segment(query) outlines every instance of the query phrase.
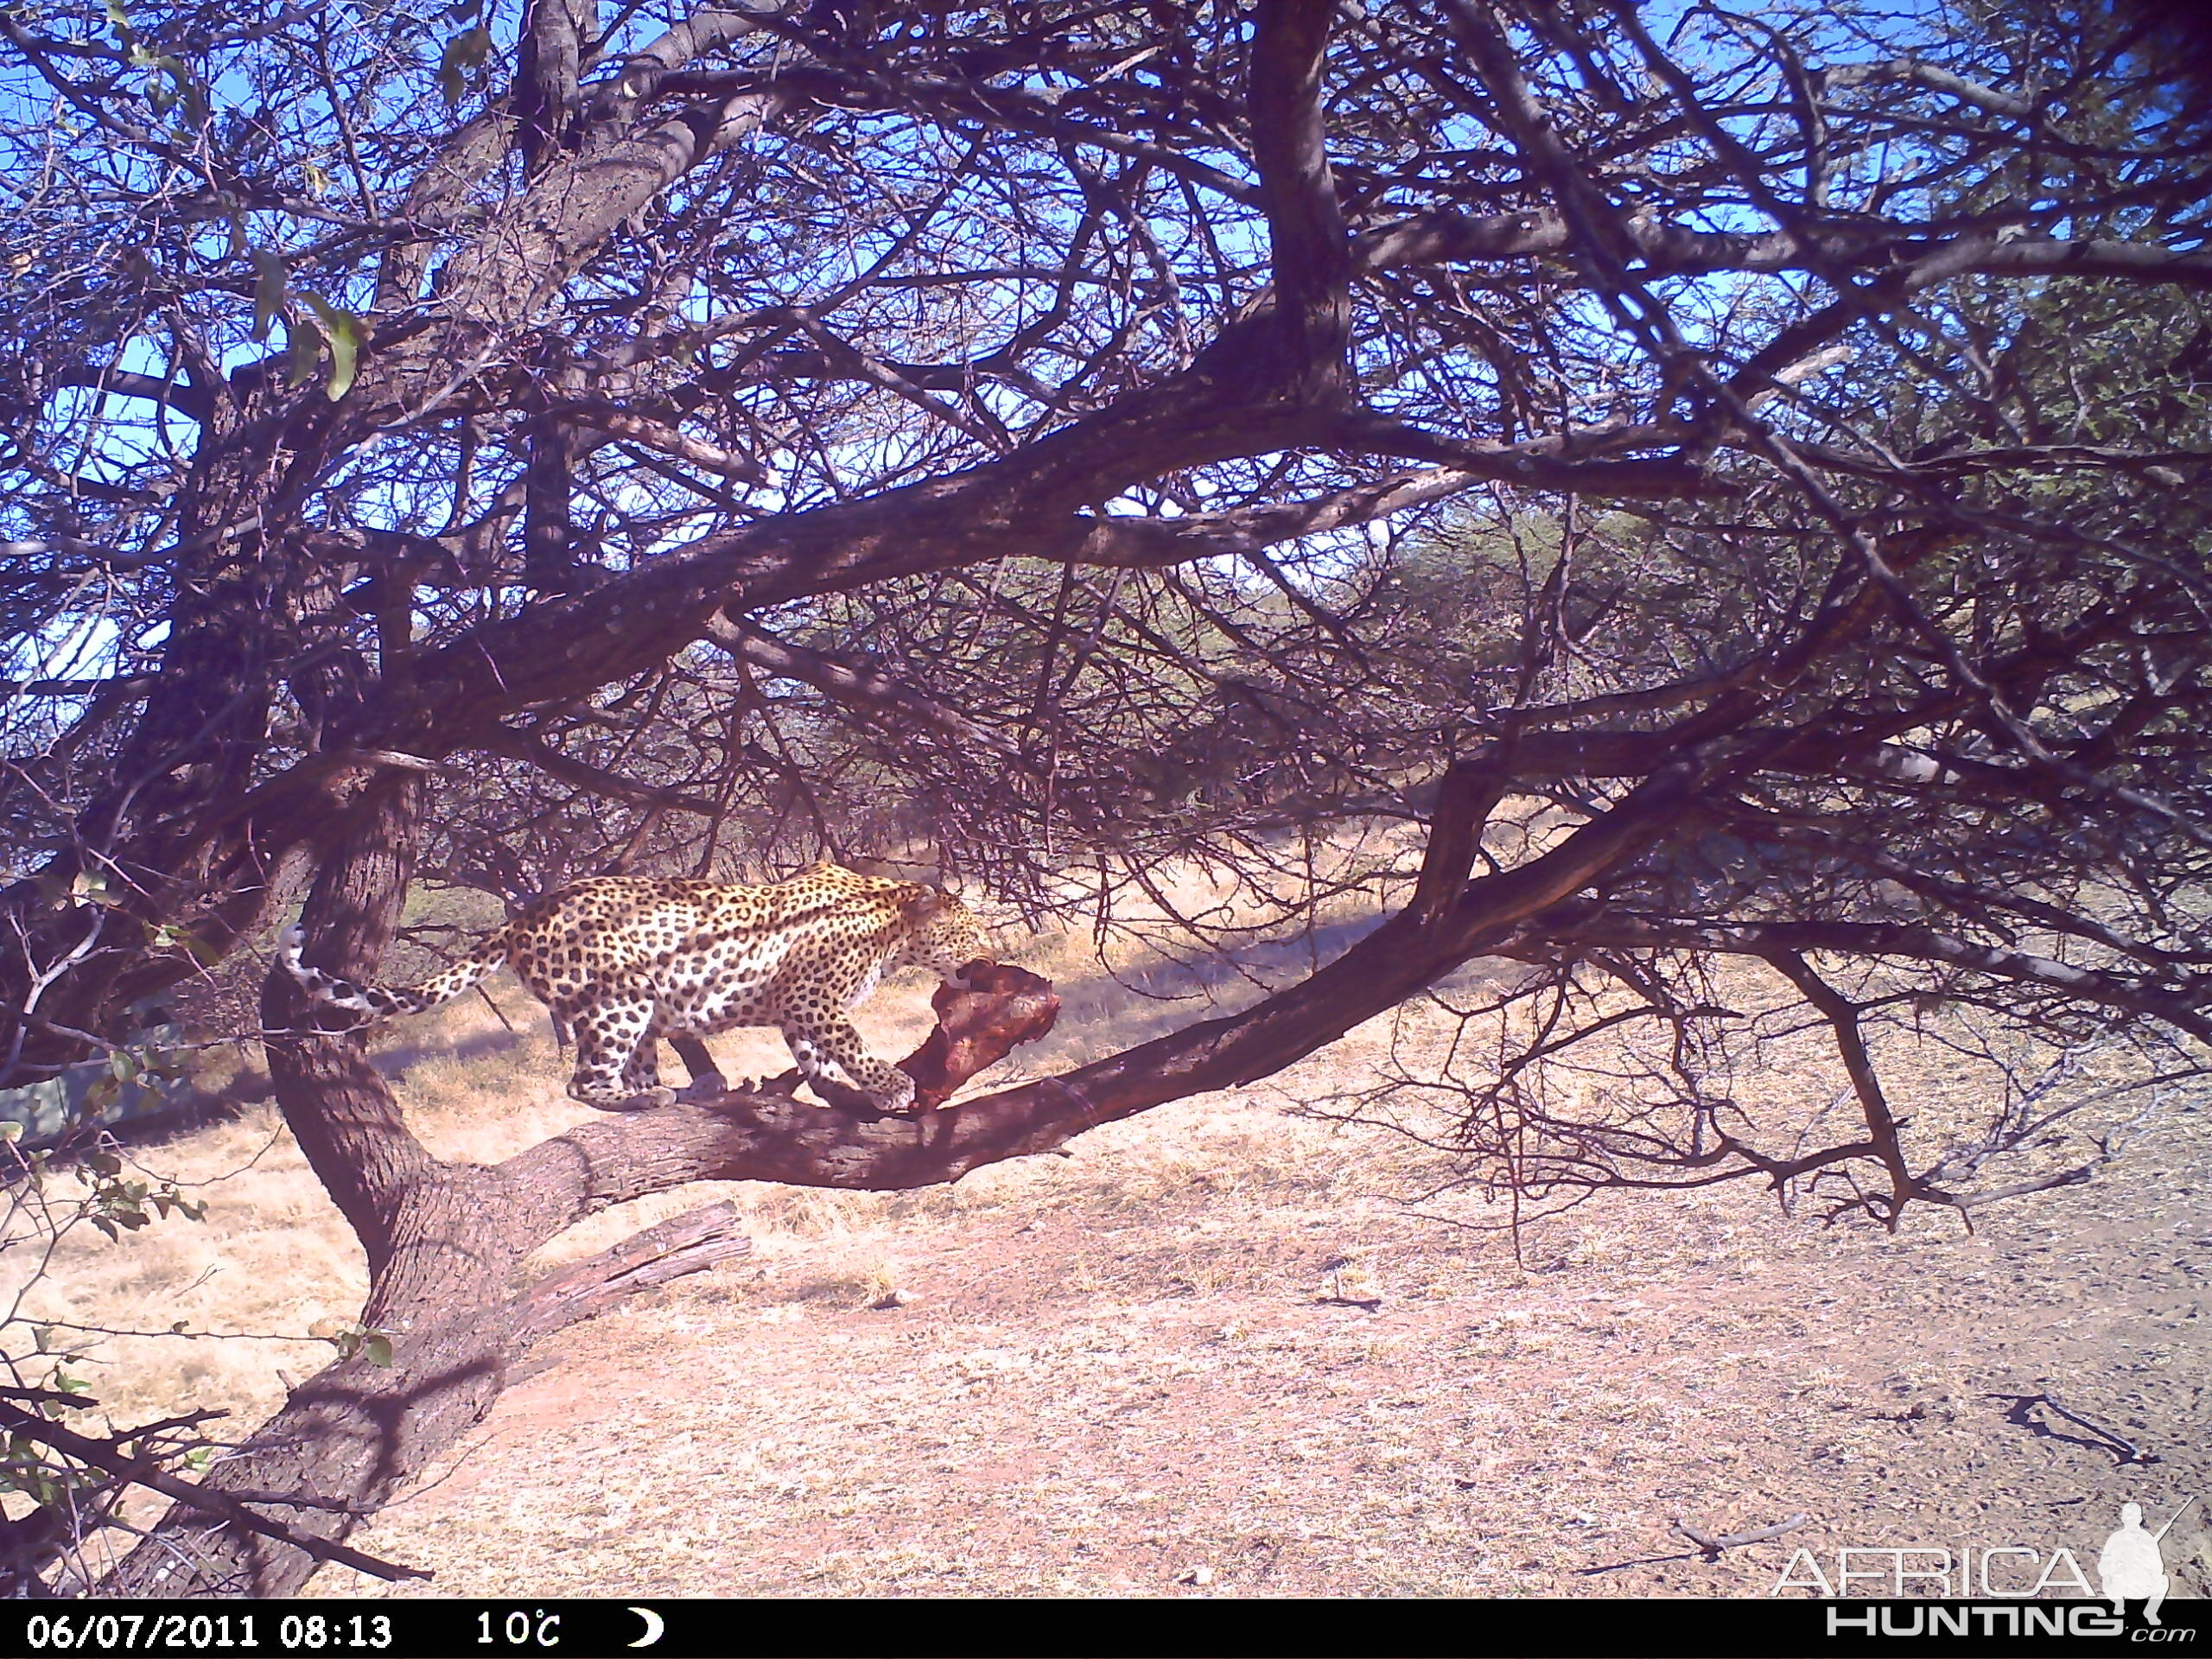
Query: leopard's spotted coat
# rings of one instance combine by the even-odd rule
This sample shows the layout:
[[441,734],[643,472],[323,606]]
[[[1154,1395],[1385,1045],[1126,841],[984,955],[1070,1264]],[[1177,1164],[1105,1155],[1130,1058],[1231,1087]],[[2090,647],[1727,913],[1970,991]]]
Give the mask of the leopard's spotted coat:
[[[359,986],[302,963],[303,931],[296,925],[284,936],[283,964],[318,1006],[358,1014],[359,1023],[426,1010],[467,991],[505,964],[575,1033],[578,1049],[569,1095],[600,1108],[635,1110],[676,1098],[658,1080],[657,1043],[665,1037],[700,1070],[704,1036],[746,1025],[780,1029],[801,1071],[827,1099],[842,1095],[838,1071],[882,1111],[905,1111],[916,1088],[907,1074],[869,1055],[846,1013],[869,995],[884,974],[906,965],[924,967],[959,985],[963,966],[991,958],[984,929],[959,899],[928,886],[861,874],[826,861],[784,881],[755,887],[643,877],[594,878],[538,899],[485,938],[467,958],[417,986],[398,988]],[[721,1085],[709,1068],[686,1094],[710,1094]]]

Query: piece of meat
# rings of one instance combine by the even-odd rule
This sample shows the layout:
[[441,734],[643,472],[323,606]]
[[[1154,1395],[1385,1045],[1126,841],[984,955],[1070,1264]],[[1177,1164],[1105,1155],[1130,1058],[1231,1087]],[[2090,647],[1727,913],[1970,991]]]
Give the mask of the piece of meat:
[[963,969],[968,989],[941,983],[931,999],[938,1020],[921,1046],[897,1065],[917,1082],[916,1110],[940,1106],[970,1077],[1005,1057],[1014,1046],[1038,1039],[1053,1028],[1061,1005],[1050,981],[1012,964],[976,963]]

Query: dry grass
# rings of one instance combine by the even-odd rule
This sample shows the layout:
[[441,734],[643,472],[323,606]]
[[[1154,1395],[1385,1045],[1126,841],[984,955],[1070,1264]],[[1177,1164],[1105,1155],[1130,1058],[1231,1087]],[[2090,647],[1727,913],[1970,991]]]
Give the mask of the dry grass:
[[[56,1253],[51,1274],[27,1290],[24,1316],[162,1334],[111,1338],[98,1344],[87,1363],[77,1366],[115,1424],[143,1421],[194,1408],[222,1408],[249,1425],[282,1402],[284,1376],[304,1376],[332,1358],[333,1349],[307,1334],[318,1323],[357,1316],[367,1283],[361,1249],[303,1160],[272,1106],[130,1154],[139,1169],[174,1179],[209,1207],[202,1223],[174,1217],[113,1243],[86,1226],[71,1230]],[[191,1337],[168,1333],[181,1319]]]
[[[436,1568],[442,1594],[1764,1592],[1788,1548],[1705,1564],[1668,1537],[1673,1515],[1724,1529],[1812,1511],[1808,1546],[1958,1540],[1966,1526],[2031,1543],[2131,1497],[2158,1513],[2208,1472],[2191,1414],[2203,1363],[2199,1193],[2212,1166],[2199,1114],[2150,1132],[2126,1181],[2010,1205],[1970,1240],[1937,1216],[1901,1240],[1785,1219],[1750,1191],[1611,1200],[1531,1230],[1517,1258],[1497,1206],[1462,1198],[1444,1226],[1396,1201],[1439,1179],[1439,1155],[1402,1136],[1304,1112],[1448,1034],[1449,1020],[1414,1008],[1249,1090],[1185,1101],[938,1190],[859,1194],[748,1184],[664,1194],[593,1217],[545,1252],[569,1258],[715,1197],[741,1205],[756,1253],[569,1334],[423,1491],[379,1517],[364,1547]],[[304,1333],[359,1307],[359,1252],[266,1109],[138,1154],[213,1200],[207,1224],[170,1221],[120,1246],[74,1237],[41,1294],[48,1312],[118,1325],[282,1332],[285,1341],[115,1339],[94,1383],[118,1420],[219,1405],[251,1424],[331,1351]],[[410,1124],[441,1158],[493,1162],[593,1114],[567,1099],[542,1011],[505,981],[494,991],[513,1032],[473,1000],[385,1033]],[[1009,953],[1061,984],[1062,1027],[1020,1061],[1055,1070],[1261,994],[1250,979],[1148,964],[1188,1001],[1150,1003],[1085,968],[1085,940],[1034,940]],[[2042,1386],[2162,1450],[2163,1465],[2127,1470],[2008,1422],[1993,1395]],[[918,987],[898,982],[861,1018],[877,1052],[905,1052],[926,1027]],[[1779,1051],[1760,1086],[1774,1107],[1817,1116],[1834,1079]],[[727,1076],[781,1071],[781,1043],[765,1032],[716,1040]],[[2184,1521],[2167,1556],[2197,1594],[2208,1588],[2204,1528]],[[1303,970],[1294,941],[1246,953],[1253,980]],[[1916,1084],[1916,1110],[1953,1109],[1937,1055]],[[389,1591],[328,1568],[319,1591]],[[1334,950],[1359,924],[1349,912],[1324,918]],[[1204,903],[1205,885],[1186,875],[1172,902]]]

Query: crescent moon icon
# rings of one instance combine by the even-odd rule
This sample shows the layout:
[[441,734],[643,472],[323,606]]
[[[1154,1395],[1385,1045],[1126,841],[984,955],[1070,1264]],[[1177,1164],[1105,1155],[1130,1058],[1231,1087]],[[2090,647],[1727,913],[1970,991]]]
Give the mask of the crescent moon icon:
[[640,1617],[645,1624],[645,1633],[639,1639],[626,1645],[634,1649],[649,1647],[658,1643],[665,1632],[664,1619],[651,1608],[632,1605],[626,1610]]

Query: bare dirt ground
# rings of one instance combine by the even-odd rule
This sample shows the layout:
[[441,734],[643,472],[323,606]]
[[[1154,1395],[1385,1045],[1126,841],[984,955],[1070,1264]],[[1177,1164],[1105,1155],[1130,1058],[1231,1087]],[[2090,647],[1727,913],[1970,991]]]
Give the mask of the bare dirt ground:
[[[380,1518],[362,1547],[436,1569],[429,1594],[1767,1594],[1800,1547],[1833,1570],[1839,1546],[2070,1548],[2088,1571],[2124,1501],[2142,1502],[2154,1526],[2207,1482],[2206,1149],[2201,1116],[2183,1116],[2116,1183],[2024,1200],[1966,1239],[1931,1229],[1900,1241],[1783,1221],[1756,1198],[1630,1202],[1533,1230],[1523,1270],[1503,1239],[1440,1229],[1357,1193],[1360,1148],[1341,1135],[1274,1158],[1306,1128],[1210,1101],[1089,1138],[1071,1159],[971,1179],[976,1192],[887,1204],[864,1221],[833,1213],[763,1239],[760,1255],[582,1332],[514,1391],[440,1481]],[[1709,1562],[1669,1529],[1675,1517],[1712,1533],[1763,1527],[1803,1512],[1802,1529]],[[2166,1541],[2177,1594],[2212,1590],[2212,1558],[2200,1508]],[[2158,1459],[2136,1465],[2065,1419],[2022,1402],[2048,1394]],[[1375,1308],[1316,1300],[1329,1291],[1382,1297]],[[895,1287],[916,1299],[894,1309],[867,1306]]]
[[[2127,1500],[2158,1526],[2194,1492],[2209,1501],[2206,1259],[2212,1239],[2212,1103],[2170,1107],[2101,1179],[1985,1211],[1976,1236],[1929,1209],[1902,1236],[1789,1217],[1751,1190],[1611,1198],[1510,1236],[1432,1220],[1399,1198],[1433,1179],[1432,1154],[1377,1130],[1320,1122],[1297,1109],[1368,1077],[1389,1036],[1367,1030],[1257,1089],[1179,1103],[942,1192],[851,1195],[757,1185],[685,1190],[594,1218],[552,1254],[578,1255],[679,1210],[729,1197],[746,1211],[756,1252],[556,1339],[455,1456],[355,1539],[372,1554],[435,1569],[428,1586],[396,1586],[326,1567],[315,1593],[655,1597],[714,1594],[1767,1595],[1801,1548],[1832,1574],[1840,1548],[2070,1549],[2087,1572]],[[269,1332],[257,1341],[116,1340],[93,1382],[118,1419],[221,1404],[249,1425],[331,1352],[305,1332],[359,1306],[359,1255],[270,1110],[137,1154],[144,1166],[209,1184],[207,1223],[167,1222],[122,1247],[73,1240],[51,1290],[79,1317],[134,1328]],[[494,1160],[591,1114],[565,1099],[540,1010],[502,986],[512,1033],[475,1004],[395,1027],[382,1039],[415,1129],[439,1156]],[[1059,1065],[1193,1017],[1060,969],[1067,1013],[1032,1068]],[[2212,1530],[2201,1502],[2164,1541],[2177,1595],[2212,1593]],[[900,985],[862,1014],[880,1052],[905,1052],[925,1022],[919,994]],[[1803,1514],[1797,1529],[1708,1560],[1669,1523],[1725,1534]],[[782,1068],[772,1034],[717,1040],[730,1076]],[[2141,1450],[2139,1460],[2037,1402],[2045,1395]]]

